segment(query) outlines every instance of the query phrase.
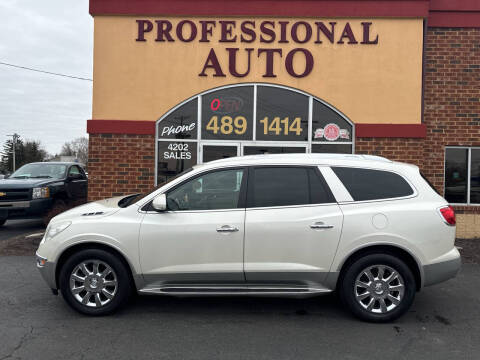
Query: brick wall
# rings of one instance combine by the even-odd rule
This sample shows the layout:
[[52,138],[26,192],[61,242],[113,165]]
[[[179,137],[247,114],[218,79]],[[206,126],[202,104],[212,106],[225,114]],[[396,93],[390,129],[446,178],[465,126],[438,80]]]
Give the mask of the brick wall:
[[423,164],[424,139],[410,138],[356,138],[355,151],[358,154],[366,154],[383,156],[395,161],[400,161],[414,164],[422,168]]
[[90,134],[89,141],[89,160],[88,164],[89,180],[89,185],[88,200],[90,201],[131,193],[143,193],[149,191],[154,185],[154,166],[155,156],[154,135],[112,134]]
[[480,146],[480,29],[430,28],[427,33],[425,54],[424,121],[427,126],[427,137],[425,141],[425,161],[424,170],[426,175],[439,190],[443,192],[444,178],[444,150],[447,145]]

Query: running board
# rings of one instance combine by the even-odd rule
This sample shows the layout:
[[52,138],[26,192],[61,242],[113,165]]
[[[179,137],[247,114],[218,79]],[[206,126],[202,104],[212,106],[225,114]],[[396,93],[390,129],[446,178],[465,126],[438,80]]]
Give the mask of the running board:
[[147,287],[138,291],[143,294],[161,295],[184,296],[257,296],[300,297],[316,296],[333,292],[329,289],[323,288],[276,286],[213,286],[209,285],[203,286],[177,285],[167,285],[159,287]]

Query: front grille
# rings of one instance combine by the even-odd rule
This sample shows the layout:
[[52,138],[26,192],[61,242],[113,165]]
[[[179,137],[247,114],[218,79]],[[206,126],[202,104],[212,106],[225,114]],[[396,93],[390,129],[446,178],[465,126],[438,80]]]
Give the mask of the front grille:
[[6,194],[2,196],[0,196],[0,202],[17,201],[28,201],[30,198],[30,189],[11,189],[1,190],[0,188],[0,194]]

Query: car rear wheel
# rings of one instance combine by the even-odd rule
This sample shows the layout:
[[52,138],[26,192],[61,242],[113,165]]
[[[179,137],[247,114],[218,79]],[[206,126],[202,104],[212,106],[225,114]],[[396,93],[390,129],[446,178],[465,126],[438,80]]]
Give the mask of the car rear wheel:
[[106,315],[114,312],[127,303],[132,287],[128,268],[121,259],[107,251],[99,249],[85,249],[71,256],[65,263],[60,270],[59,282],[61,292],[65,300],[71,307],[80,312],[87,315]]
[[352,313],[360,319],[372,322],[387,322],[395,320],[409,309],[415,297],[416,285],[412,271],[403,261],[392,255],[375,253],[367,255],[351,263],[343,274],[340,285],[340,296],[343,302]]

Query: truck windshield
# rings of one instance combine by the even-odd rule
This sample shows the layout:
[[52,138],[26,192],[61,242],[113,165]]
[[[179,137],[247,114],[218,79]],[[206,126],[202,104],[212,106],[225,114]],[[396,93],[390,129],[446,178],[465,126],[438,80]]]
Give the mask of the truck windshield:
[[64,177],[66,170],[67,166],[60,164],[55,164],[41,163],[43,164],[35,163],[31,163],[23,166],[12,174],[10,178],[24,179],[31,178],[54,178],[59,179]]

